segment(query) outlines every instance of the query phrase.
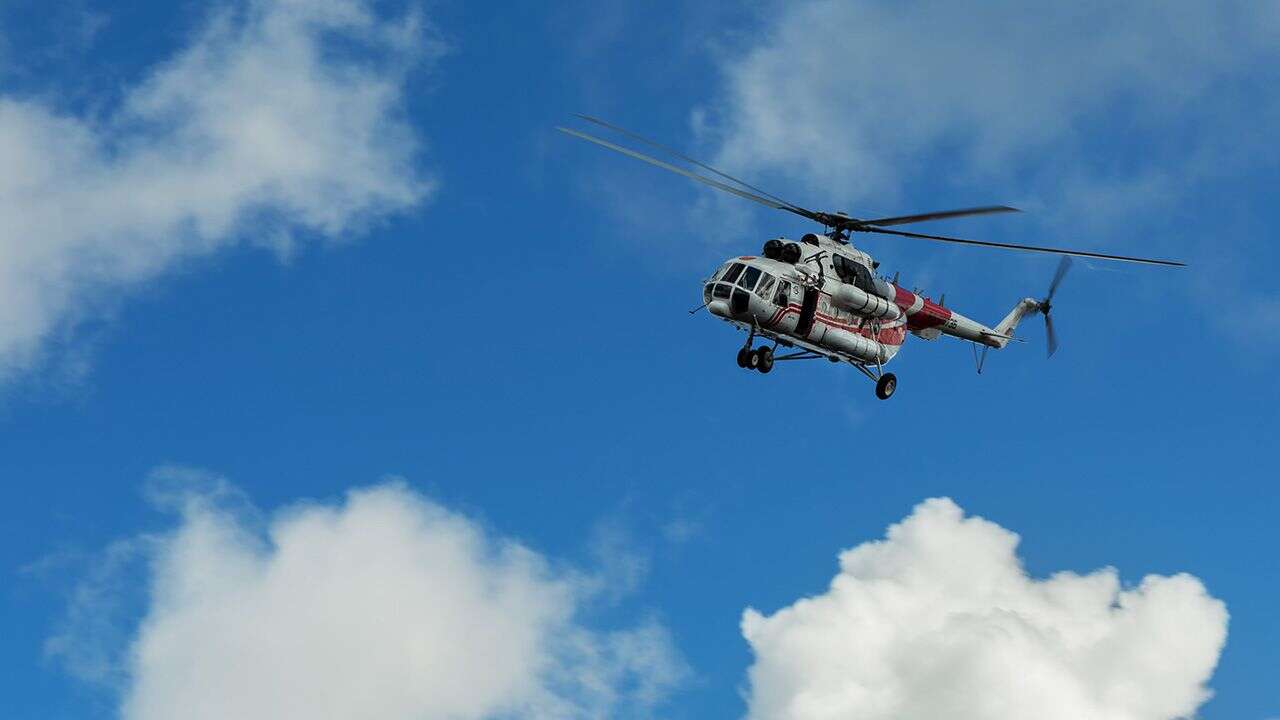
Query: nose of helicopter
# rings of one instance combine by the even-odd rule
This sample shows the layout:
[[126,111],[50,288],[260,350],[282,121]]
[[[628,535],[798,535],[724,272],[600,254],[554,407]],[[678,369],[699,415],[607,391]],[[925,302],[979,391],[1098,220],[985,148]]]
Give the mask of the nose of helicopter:
[[704,303],[709,311],[714,315],[724,318],[729,317],[729,299],[732,287],[712,280],[704,285],[703,292]]
[[712,314],[726,319],[749,315],[751,310],[751,295],[743,290],[728,283],[711,281],[704,286],[703,295],[704,303]]

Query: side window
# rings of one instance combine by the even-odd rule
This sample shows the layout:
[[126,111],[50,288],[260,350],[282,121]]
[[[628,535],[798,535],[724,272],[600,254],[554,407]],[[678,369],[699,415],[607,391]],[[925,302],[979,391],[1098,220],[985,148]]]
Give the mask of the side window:
[[831,258],[831,262],[834,270],[839,279],[844,282],[848,282],[843,256],[839,255],[833,255]]
[[786,307],[788,304],[790,292],[790,284],[786,281],[779,281],[778,284],[777,291],[773,299],[774,304],[780,307]]
[[837,275],[843,282],[850,283],[856,283],[856,271],[857,263],[850,261],[840,255],[833,255],[832,260],[833,267]]
[[748,291],[753,290],[761,274],[760,269],[753,267],[747,267],[739,280],[738,285]]
[[863,265],[854,263],[850,263],[855,270],[855,286],[870,294],[874,294],[874,283],[869,270]]
[[730,266],[728,270],[721,279],[724,282],[732,283],[737,280],[745,266],[740,263],[735,263]]
[[774,281],[774,277],[767,273],[762,273],[762,277],[756,289],[756,294],[762,298],[769,299],[770,297],[769,293],[773,286]]
[[874,293],[874,284],[869,270],[861,264],[835,254],[832,258],[832,264],[836,273],[843,282],[852,284],[868,293]]

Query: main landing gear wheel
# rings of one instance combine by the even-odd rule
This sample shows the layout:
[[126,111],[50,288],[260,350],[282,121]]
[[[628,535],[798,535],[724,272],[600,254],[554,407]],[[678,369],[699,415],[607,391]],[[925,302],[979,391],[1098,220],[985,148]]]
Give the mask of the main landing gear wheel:
[[897,383],[896,376],[892,373],[884,373],[879,379],[876,384],[875,392],[878,399],[886,400],[893,396],[896,389]]
[[774,363],[774,358],[772,349],[768,347],[761,347],[753,352],[756,358],[755,368],[762,373],[768,373],[772,370]]
[[767,346],[754,349],[747,347],[742,347],[737,354],[737,363],[741,368],[758,370],[763,373],[768,373],[774,368],[774,357],[773,350]]

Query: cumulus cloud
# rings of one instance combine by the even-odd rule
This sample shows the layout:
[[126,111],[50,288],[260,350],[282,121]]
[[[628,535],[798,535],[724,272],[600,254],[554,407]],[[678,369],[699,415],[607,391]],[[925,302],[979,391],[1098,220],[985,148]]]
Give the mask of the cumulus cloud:
[[920,504],[906,520],[890,527],[885,540],[865,543],[840,554],[840,571],[824,594],[801,600],[769,616],[747,609],[741,627],[756,657],[750,670],[749,717],[758,720],[817,720],[857,717],[865,720],[1024,719],[1170,720],[1192,716],[1211,693],[1206,687],[1226,638],[1227,610],[1191,575],[1149,576],[1135,587],[1123,588],[1115,570],[1106,569],[1083,575],[1063,571],[1045,579],[1029,578],[1016,554],[1019,536],[981,518],[967,517],[951,500],[933,499]]
[[[441,506],[397,483],[353,491],[340,503],[302,503],[264,519],[224,485],[174,495],[181,520],[174,532],[146,539],[145,612],[123,655],[121,717],[127,720],[190,718],[265,720],[337,718],[587,718],[647,716],[682,681],[687,670],[662,624],[650,618],[629,628],[607,631],[590,628],[581,618],[595,591],[585,573],[568,568]],[[102,632],[81,639],[77,628],[93,615],[82,602],[52,648],[59,656],[76,655],[78,642],[96,643]]]
[[213,6],[208,23],[189,44],[124,93],[115,110],[103,118],[69,115],[48,101],[0,94],[0,297],[0,381],[38,362],[51,340],[64,338],[80,321],[96,314],[128,288],[155,277],[184,260],[203,256],[241,240],[284,246],[294,234],[340,239],[387,213],[408,209],[430,195],[434,182],[414,168],[420,146],[401,109],[406,71],[440,52],[416,15],[393,19],[382,18],[363,0],[237,0]]
[[[1166,179],[1157,167],[1126,167],[1115,157],[1117,147],[1127,147],[1139,158],[1186,156],[1186,138],[1152,138],[1152,129],[1177,132],[1176,118],[1217,119],[1218,104],[1205,104],[1208,97],[1245,111],[1256,105],[1256,93],[1230,94],[1241,89],[1233,81],[1276,58],[1280,13],[1274,4],[1245,2],[1203,3],[1023,3],[1008,1],[963,5],[935,0],[900,3],[809,1],[783,4],[762,20],[763,32],[744,49],[722,57],[724,93],[715,113],[700,113],[722,137],[719,163],[742,170],[782,170],[848,201],[894,198],[905,182],[981,176],[985,183],[1049,169],[1058,182],[1079,183],[1081,177],[1145,197],[1165,190]],[[949,162],[941,171],[929,154],[942,151]],[[1103,115],[1117,122],[1102,132],[1095,132]]]

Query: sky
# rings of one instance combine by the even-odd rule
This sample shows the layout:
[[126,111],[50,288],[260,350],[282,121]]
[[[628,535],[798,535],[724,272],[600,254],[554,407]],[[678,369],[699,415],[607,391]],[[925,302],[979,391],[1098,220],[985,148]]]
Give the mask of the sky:
[[[760,2],[745,4],[220,0],[198,3],[9,0],[0,7],[0,615],[0,709],[7,718],[819,718],[1280,719],[1276,472],[1267,463],[1279,426],[1280,295],[1272,233],[1280,168],[1280,8],[1271,3]],[[786,363],[765,377],[734,366],[743,337],[696,308],[702,279],[726,258],[813,228],[554,132],[584,111],[659,139],[806,207],[876,216],[1007,202],[1025,213],[931,224],[929,232],[1186,260],[1186,270],[1076,262],[1054,301],[1060,351],[1048,362],[1038,319],[978,373],[960,341],[910,338],[892,365],[898,393],[882,403],[862,375],[827,363]],[[1055,258],[884,238],[854,238],[892,276],[988,324],[1049,284]]]

